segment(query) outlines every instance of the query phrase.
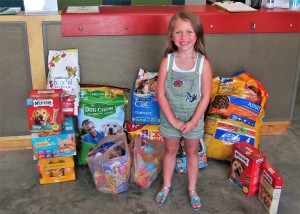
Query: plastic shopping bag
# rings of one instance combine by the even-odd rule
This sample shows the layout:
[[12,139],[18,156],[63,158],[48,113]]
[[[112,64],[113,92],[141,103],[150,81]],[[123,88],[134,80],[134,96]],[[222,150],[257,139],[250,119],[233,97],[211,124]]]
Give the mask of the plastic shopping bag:
[[127,143],[127,139],[125,133],[116,135],[110,135],[101,140],[96,148],[89,153],[87,159],[88,165],[94,180],[96,187],[100,192],[114,194],[120,193],[129,190],[130,160],[130,155]]
[[149,188],[154,181],[157,177],[157,175],[161,172],[162,168],[162,161],[164,152],[165,144],[160,141],[156,140],[152,140],[145,138],[143,138],[139,135],[135,135],[130,143],[133,147],[133,162],[131,171],[132,175],[131,176],[134,182],[139,186],[145,189]]

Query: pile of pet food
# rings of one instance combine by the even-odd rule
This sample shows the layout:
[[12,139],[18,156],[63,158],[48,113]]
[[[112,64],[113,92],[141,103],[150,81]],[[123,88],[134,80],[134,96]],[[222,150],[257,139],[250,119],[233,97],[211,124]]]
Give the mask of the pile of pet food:
[[281,192],[283,184],[283,180],[279,173],[266,161],[266,155],[258,149],[252,146],[246,142],[241,142],[233,145],[232,157],[230,169],[229,180],[240,188],[245,195],[250,196],[254,195],[258,193],[258,198],[262,203],[269,213],[277,213],[280,197]]
[[[146,189],[150,187],[162,169],[162,161],[165,147],[163,137],[159,134],[160,110],[156,93],[158,73],[141,69],[137,73],[131,94],[132,121],[125,121],[125,111],[128,101],[127,93],[131,90],[117,86],[80,84],[80,74],[77,49],[58,50],[49,50],[48,65],[49,70],[45,89],[32,90],[27,99],[29,127],[31,132],[34,158],[38,160],[38,166],[41,184],[75,180],[74,161],[73,156],[76,156],[75,164],[88,166],[96,187],[100,192],[114,194],[129,190],[129,179],[140,187]],[[207,167],[207,158],[230,161],[231,165],[229,174],[229,180],[236,184],[248,196],[258,193],[258,197],[271,214],[277,210],[283,180],[273,167],[266,162],[266,155],[259,150],[261,129],[266,108],[267,92],[261,83],[244,70],[231,77],[217,77],[213,78],[211,101],[205,116],[204,138],[199,142],[199,168]],[[183,139],[181,140],[176,159],[175,171],[179,173],[186,173],[188,169]],[[75,140],[75,130],[79,130],[79,139]]]
[[207,150],[207,157],[219,160],[225,160],[230,161],[230,165],[229,180],[240,188],[245,195],[250,196],[257,194],[259,199],[262,203],[269,213],[277,213],[280,196],[283,183],[283,179],[279,174],[271,165],[267,163],[265,154],[259,150],[261,130],[266,107],[267,92],[261,83],[248,73],[244,71],[236,73],[232,78],[217,77],[213,78],[212,93],[210,105],[206,117],[204,131],[204,139]]
[[38,161],[38,169],[40,176],[39,184],[46,184],[66,181],[75,180],[74,157],[77,153],[76,149],[75,134],[75,129],[72,116],[78,115],[79,92],[80,88],[79,84],[80,80],[78,60],[78,49],[70,49],[59,51],[49,51],[49,61],[48,65],[49,71],[47,79],[47,83],[44,89],[36,90],[32,90],[29,94],[26,100],[28,115],[29,129],[31,133],[31,138],[33,150],[33,159]]
[[[159,135],[160,110],[158,102],[156,96],[156,92],[158,73],[149,71],[143,69],[139,69],[134,86],[134,89],[132,93],[132,121],[125,121],[125,128],[128,132],[130,137],[137,134],[141,134],[143,137],[151,139],[157,139],[163,142],[163,137]],[[186,155],[185,155],[183,139],[181,139],[180,146],[176,159],[176,164],[175,171],[179,173],[187,173]],[[202,138],[199,144],[199,150],[198,154],[199,158],[199,169],[207,166],[206,150],[205,145]]]

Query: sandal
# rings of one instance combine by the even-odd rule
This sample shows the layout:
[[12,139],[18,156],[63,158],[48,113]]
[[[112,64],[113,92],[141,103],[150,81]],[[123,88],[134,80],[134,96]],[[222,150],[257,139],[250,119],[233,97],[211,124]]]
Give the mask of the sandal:
[[200,210],[202,207],[201,201],[200,198],[195,190],[190,190],[192,191],[189,191],[190,202],[191,206],[194,211]]
[[[160,206],[164,205],[168,198],[168,196],[172,194],[173,193],[173,189],[172,187],[162,186],[161,190],[157,193],[155,198],[154,200],[156,205]],[[166,194],[165,195],[164,190],[168,190],[168,193]]]

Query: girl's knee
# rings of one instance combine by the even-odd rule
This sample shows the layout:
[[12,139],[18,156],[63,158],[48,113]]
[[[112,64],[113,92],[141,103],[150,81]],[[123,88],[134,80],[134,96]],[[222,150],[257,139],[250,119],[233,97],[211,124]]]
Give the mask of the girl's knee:
[[187,153],[187,158],[191,160],[192,159],[197,159],[197,161],[199,157],[198,156],[198,152],[194,153],[196,152],[191,152],[193,153]]
[[178,150],[179,149],[171,148],[166,148],[165,153],[167,155],[173,156],[176,157]]
[[197,156],[198,154],[198,152],[199,146],[194,146],[192,147],[185,147],[185,151],[188,157],[189,156]]

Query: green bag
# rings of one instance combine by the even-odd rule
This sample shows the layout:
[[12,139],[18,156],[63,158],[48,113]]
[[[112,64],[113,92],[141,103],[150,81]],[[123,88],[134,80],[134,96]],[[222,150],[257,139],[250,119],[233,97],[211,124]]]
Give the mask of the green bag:
[[77,157],[77,164],[80,165],[87,165],[87,159],[86,161],[89,152],[93,150],[97,145],[98,144],[88,143],[90,142],[81,141],[81,147],[79,153]]

